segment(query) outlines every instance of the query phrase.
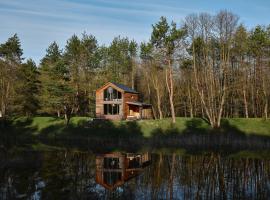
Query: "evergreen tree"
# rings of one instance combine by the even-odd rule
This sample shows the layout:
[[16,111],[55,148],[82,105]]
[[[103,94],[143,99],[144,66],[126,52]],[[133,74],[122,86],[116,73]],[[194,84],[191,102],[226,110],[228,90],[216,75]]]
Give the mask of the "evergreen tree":
[[17,70],[20,65],[21,64],[23,51],[21,47],[20,41],[16,33],[15,35],[9,38],[5,43],[1,44],[0,45],[0,117],[6,117],[7,114],[12,114],[14,97],[15,93],[14,92],[15,85],[16,75]]
[[128,38],[123,38],[119,37],[114,38],[108,50],[108,61],[109,63],[107,71],[108,77],[107,79],[116,82],[123,82],[127,85],[130,85],[130,80],[129,82],[130,76],[130,72],[132,71],[131,66],[131,58],[129,54],[130,52],[130,42]]
[[39,77],[39,73],[37,68],[33,60],[29,59],[26,63],[22,64],[19,68],[17,74],[17,80],[16,87],[15,92],[16,90],[15,105],[16,111],[20,114],[27,116],[30,116],[36,114],[38,109],[39,109],[39,99],[38,99],[40,84]]
[[59,81],[56,76],[58,74],[53,74],[57,72],[58,71],[54,69],[59,65],[62,65],[63,63],[62,57],[62,53],[57,43],[53,41],[53,43],[49,45],[48,49],[45,51],[47,52],[45,56],[41,61],[41,66],[40,71],[41,73],[40,80],[42,84],[40,100],[41,104],[41,112],[52,114],[58,113],[57,114],[59,118],[63,109],[61,103],[61,101],[58,96],[60,96],[52,91],[54,91],[54,82]]

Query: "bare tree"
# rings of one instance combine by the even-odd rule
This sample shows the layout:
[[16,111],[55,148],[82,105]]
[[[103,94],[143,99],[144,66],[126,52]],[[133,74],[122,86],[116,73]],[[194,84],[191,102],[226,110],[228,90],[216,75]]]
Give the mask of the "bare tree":
[[[237,25],[238,17],[227,11],[221,11],[215,17],[205,13],[198,15],[191,15],[186,18],[186,25],[192,44],[193,71],[195,83],[195,87],[199,95],[203,107],[207,116],[209,122],[213,128],[219,128],[228,87],[228,81],[230,54],[232,39],[233,34]],[[202,51],[202,56],[197,57],[198,51]],[[200,41],[200,50],[195,46],[198,45],[198,41]]]

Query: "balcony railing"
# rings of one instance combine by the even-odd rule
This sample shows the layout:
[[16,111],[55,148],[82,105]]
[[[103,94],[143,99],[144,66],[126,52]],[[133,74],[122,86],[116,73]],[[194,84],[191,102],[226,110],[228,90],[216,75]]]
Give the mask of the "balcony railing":
[[117,102],[122,102],[122,99],[114,99],[106,98],[102,100],[104,101]]

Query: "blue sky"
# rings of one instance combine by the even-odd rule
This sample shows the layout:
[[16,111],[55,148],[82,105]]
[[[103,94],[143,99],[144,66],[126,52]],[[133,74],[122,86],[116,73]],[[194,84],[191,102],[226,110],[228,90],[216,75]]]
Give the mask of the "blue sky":
[[24,58],[33,58],[37,63],[45,54],[46,49],[51,42],[56,41],[63,49],[66,43],[66,40],[74,34],[80,35],[85,31],[90,34],[95,35],[100,44],[108,45],[114,37],[119,35],[126,36],[139,42],[148,40],[151,33],[151,25],[157,22],[161,16],[166,16],[169,20],[173,20],[179,23],[183,20],[185,16],[191,13],[207,12],[214,14],[222,9],[226,9],[235,13],[240,16],[240,22],[245,24],[249,28],[259,24],[270,24],[270,1],[266,0],[167,0],[72,0],[0,0],[0,43],[6,42],[7,38],[16,33],[19,35],[24,53]]

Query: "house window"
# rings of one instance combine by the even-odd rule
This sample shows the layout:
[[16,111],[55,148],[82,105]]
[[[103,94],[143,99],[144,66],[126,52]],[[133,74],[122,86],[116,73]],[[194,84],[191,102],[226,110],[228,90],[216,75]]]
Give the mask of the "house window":
[[103,174],[103,182],[107,184],[108,185],[112,186],[116,184],[117,182],[121,181],[122,175],[122,173],[120,172],[111,171],[110,173],[110,171],[108,172],[105,171]]
[[119,104],[104,104],[104,114],[107,115],[119,115],[119,110],[120,112],[119,106],[120,108]]
[[104,100],[106,101],[110,101],[122,99],[122,95],[121,92],[120,92],[115,89],[111,87],[108,87],[108,88],[104,90]]
[[104,169],[120,169],[121,167],[120,168],[120,163],[119,158],[105,157],[104,160]]

